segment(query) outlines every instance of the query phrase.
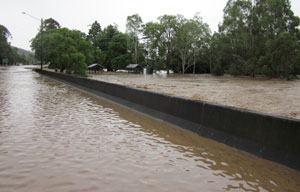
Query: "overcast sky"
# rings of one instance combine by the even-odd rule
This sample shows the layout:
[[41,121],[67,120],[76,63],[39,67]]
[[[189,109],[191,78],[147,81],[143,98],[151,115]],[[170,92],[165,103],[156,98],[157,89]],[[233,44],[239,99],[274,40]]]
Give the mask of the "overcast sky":
[[[223,10],[226,4],[227,0],[141,0],[0,0],[1,9],[0,12],[0,24],[4,25],[11,33],[13,38],[9,40],[12,45],[25,49],[30,50],[30,40],[37,34],[40,22],[26,15],[20,14],[24,12],[28,13],[38,18],[42,18],[46,19],[51,17],[58,21],[62,27],[66,27],[70,29],[76,29],[87,33],[89,28],[88,25],[97,20],[103,28],[110,24],[117,24],[120,31],[125,32],[126,18],[130,15],[137,13],[141,16],[144,22],[155,21],[160,16],[164,14],[181,14],[188,18],[192,18],[195,13],[199,12],[205,22],[208,23],[212,31],[217,31],[218,24],[222,22]],[[300,16],[300,0],[291,0],[292,8],[296,16]]]

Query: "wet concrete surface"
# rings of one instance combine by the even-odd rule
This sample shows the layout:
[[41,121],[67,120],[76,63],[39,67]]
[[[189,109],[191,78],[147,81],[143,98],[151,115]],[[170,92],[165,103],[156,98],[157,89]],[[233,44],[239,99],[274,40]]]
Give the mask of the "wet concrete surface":
[[43,191],[48,192],[89,191],[296,191],[300,191],[300,173],[279,164],[258,158],[158,120],[149,117],[78,90],[74,88],[53,80],[21,67],[0,68],[0,191],[11,192]]
[[162,93],[190,98],[224,105],[237,107],[290,118],[300,119],[300,80],[289,81],[278,79],[255,78],[226,76],[218,77],[207,75],[194,75],[190,74],[184,75],[180,74],[164,75],[142,75],[123,73],[104,73],[100,74],[89,74],[91,79],[125,85],[137,88],[149,90]]

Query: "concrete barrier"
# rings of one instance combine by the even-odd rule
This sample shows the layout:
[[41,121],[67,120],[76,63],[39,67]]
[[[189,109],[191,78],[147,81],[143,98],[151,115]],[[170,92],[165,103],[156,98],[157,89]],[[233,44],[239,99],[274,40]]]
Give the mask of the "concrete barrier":
[[37,69],[37,72],[51,77],[106,98],[126,106],[184,128],[204,136],[256,155],[260,157],[281,163],[295,169],[300,170],[300,121],[295,119],[285,118],[257,112],[199,101],[168,95],[153,92],[110,83],[83,78]]

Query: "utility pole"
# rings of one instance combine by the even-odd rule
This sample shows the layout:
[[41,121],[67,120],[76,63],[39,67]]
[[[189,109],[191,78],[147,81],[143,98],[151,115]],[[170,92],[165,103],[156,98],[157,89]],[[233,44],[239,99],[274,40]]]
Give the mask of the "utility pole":
[[41,36],[41,59],[40,57],[41,61],[41,70],[43,70],[43,58],[44,54],[43,50],[44,52],[43,47],[44,49],[43,40],[44,24],[42,17],[41,19],[40,19],[36,17],[25,12],[22,12],[22,14],[28,15],[30,17],[41,22],[41,26],[40,30]]
[[43,56],[44,53],[43,50],[44,52],[43,47],[44,47],[43,44],[43,27],[44,29],[43,25],[44,27],[43,19],[41,19],[41,70],[43,70],[43,58],[44,54]]

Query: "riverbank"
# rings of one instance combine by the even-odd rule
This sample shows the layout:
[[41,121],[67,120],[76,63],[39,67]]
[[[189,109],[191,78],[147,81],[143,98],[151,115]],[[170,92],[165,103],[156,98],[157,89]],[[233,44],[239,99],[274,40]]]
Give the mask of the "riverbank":
[[89,74],[89,79],[99,80],[146,90],[189,98],[219,104],[257,111],[269,114],[291,118],[300,119],[300,80],[289,81],[278,79],[255,78],[224,76],[218,77],[205,74],[205,75],[180,74],[164,75],[142,75],[122,73],[104,73],[97,74]]

